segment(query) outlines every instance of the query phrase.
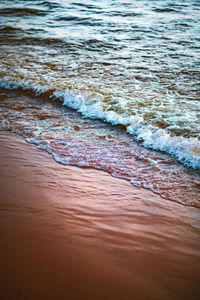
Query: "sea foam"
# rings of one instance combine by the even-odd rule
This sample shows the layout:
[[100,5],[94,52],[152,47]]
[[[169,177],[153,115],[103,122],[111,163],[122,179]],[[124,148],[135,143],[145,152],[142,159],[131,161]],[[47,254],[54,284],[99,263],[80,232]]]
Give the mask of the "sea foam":
[[119,124],[124,126],[129,134],[133,135],[136,140],[141,142],[143,146],[152,149],[162,151],[171,155],[177,160],[185,165],[194,169],[200,169],[200,141],[194,137],[173,136],[165,129],[160,129],[154,126],[144,124],[144,119],[140,116],[135,115],[129,116],[125,115],[121,115],[116,112],[111,110],[109,111],[104,110],[98,97],[89,99],[86,94],[79,94],[67,89],[58,91],[52,90],[47,86],[43,86],[34,84],[20,80],[13,81],[8,78],[0,79],[0,87],[12,89],[22,88],[24,90],[31,90],[36,95],[41,95],[47,92],[50,99],[58,99],[62,102],[64,106],[67,106],[81,113],[86,118],[100,119],[113,125],[117,125]]

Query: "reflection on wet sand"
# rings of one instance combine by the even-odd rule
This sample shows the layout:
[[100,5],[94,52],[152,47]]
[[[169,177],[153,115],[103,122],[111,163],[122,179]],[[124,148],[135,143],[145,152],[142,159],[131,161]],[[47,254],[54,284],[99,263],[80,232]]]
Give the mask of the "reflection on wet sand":
[[171,299],[198,299],[199,291],[200,262],[199,241],[200,225],[199,220],[200,214],[199,209],[180,205],[163,199],[147,190],[136,188],[125,181],[114,178],[104,172],[61,165],[57,163],[45,152],[36,150],[35,146],[26,144],[22,137],[1,131],[0,136],[0,190],[1,194],[0,207],[0,232],[1,236],[0,261],[0,293],[2,299]]

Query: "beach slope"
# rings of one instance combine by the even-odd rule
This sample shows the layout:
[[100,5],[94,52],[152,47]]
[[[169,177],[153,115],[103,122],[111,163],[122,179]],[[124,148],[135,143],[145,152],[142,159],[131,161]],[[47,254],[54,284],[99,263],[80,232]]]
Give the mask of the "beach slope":
[[174,202],[165,200],[147,190],[134,187],[127,181],[114,178],[104,172],[90,169],[67,166],[56,163],[48,153],[38,149],[33,145],[26,143],[23,137],[1,130],[0,135],[0,244],[0,296],[2,300],[13,299],[92,299],[175,299],[198,299],[199,294],[200,260],[199,239],[200,235],[200,211],[196,208],[183,206]]

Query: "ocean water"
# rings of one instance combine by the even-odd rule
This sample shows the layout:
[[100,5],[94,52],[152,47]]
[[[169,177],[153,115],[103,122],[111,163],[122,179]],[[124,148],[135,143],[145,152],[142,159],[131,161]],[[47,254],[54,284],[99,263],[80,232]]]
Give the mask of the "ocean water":
[[0,128],[21,134],[30,142],[47,151],[60,163],[85,167],[92,167],[103,170],[114,176],[128,180],[134,185],[150,189],[164,198],[188,205],[200,206],[199,196],[200,186],[200,103],[199,99],[200,67],[200,4],[199,0],[151,1],[146,0],[118,1],[112,0],[94,1],[59,0],[51,1],[25,1],[21,0],[7,1],[1,0],[0,5],[0,85],[1,89],[0,106]]

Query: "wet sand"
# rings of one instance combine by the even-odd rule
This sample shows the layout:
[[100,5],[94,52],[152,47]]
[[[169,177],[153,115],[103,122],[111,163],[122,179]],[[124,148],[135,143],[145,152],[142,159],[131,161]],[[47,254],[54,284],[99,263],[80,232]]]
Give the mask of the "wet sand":
[[27,144],[23,138],[15,134],[1,131],[0,136],[0,281],[0,298],[4,300],[14,299],[135,299],[198,299],[200,291],[199,283],[200,273],[200,210],[196,208],[183,206],[174,202],[164,200],[150,191],[133,187],[129,182],[114,178],[102,171],[65,166],[56,163],[48,153],[37,149],[34,145]]

